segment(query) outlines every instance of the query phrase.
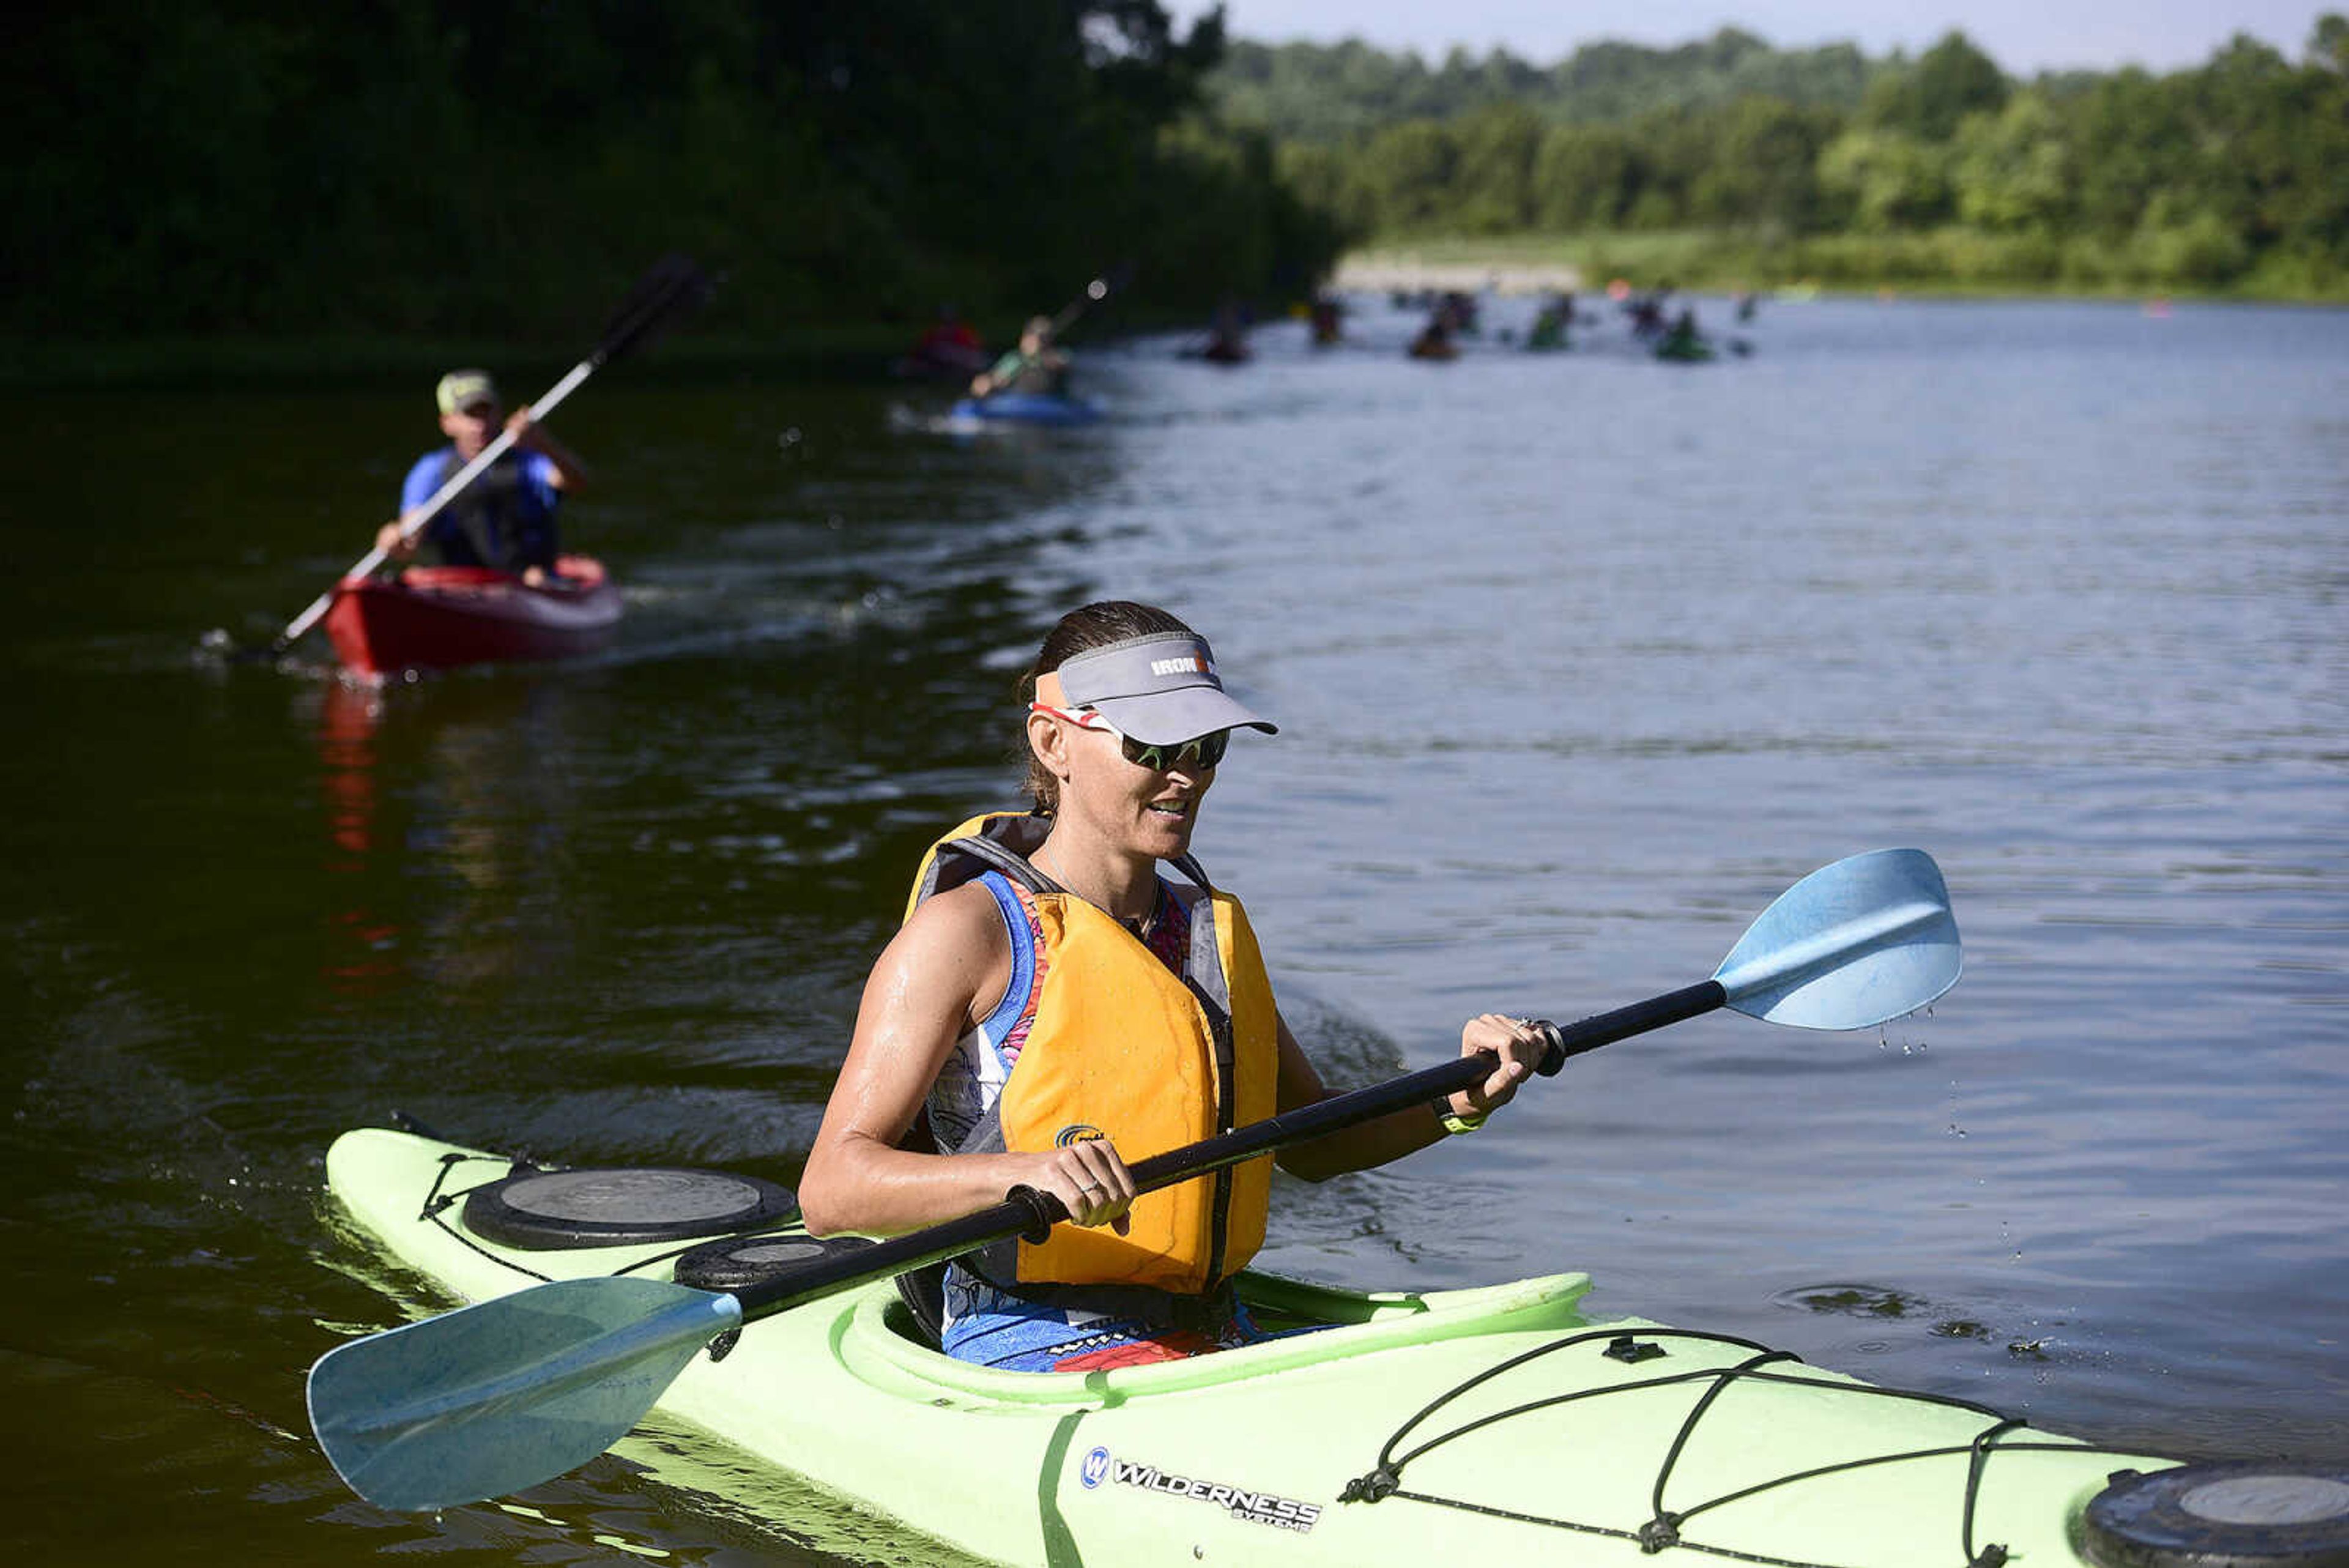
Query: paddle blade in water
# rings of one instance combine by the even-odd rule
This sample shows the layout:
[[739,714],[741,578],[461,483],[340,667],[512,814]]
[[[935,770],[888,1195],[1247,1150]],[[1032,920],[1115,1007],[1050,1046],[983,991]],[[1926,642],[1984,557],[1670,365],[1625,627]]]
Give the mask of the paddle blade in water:
[[628,1432],[708,1342],[742,1321],[736,1299],[636,1277],[616,1276],[560,1281],[347,1344],[323,1356],[309,1375],[308,1399],[313,1428],[336,1470],[362,1498],[393,1510],[431,1510],[494,1497],[535,1485],[587,1461]]
[[1868,1027],[1922,1008],[1950,989],[1961,973],[1961,950],[1943,877],[1932,858],[1919,849],[1890,849],[1857,855],[1818,869],[1788,889],[1758,918],[1714,974],[1733,1009],[1776,1023],[1832,1031]]

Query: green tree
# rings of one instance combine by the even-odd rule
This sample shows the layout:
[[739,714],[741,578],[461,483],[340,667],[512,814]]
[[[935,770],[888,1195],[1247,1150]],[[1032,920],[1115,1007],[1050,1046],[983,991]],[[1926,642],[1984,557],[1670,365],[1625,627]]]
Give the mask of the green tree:
[[1710,174],[1717,146],[1713,116],[1683,104],[1649,111],[1632,122],[1630,131],[1643,151],[1642,179],[1625,216],[1627,226],[1646,230],[1675,229],[1692,222],[1692,192]]
[[1947,141],[1969,114],[1996,112],[2003,107],[2011,90],[2001,68],[1961,33],[1953,30],[1923,54],[1910,68],[1880,78],[1870,87],[1863,101],[1861,119],[1869,127],[1898,131],[1927,142]]
[[1764,225],[1788,233],[1805,232],[1815,225],[1819,207],[1817,166],[1822,151],[1837,130],[1839,117],[1832,110],[1802,108],[1780,99],[1749,96],[1711,117],[1713,134],[1711,154],[1691,185],[1691,217],[1713,224]]
[[2157,202],[2131,242],[2131,259],[2145,280],[2168,286],[2220,287],[2240,276],[2251,263],[2251,251],[2240,235],[2211,213],[2178,213],[2166,203]]
[[2339,75],[2349,75],[2349,18],[2336,13],[2328,13],[2320,16],[2313,26],[2309,46],[2309,54],[2313,64]]
[[1387,234],[1429,232],[1451,214],[1450,186],[1458,165],[1458,150],[1447,128],[1438,121],[1422,119],[1403,121],[1377,131],[1364,149],[1358,164],[1360,181],[1377,230]]
[[1611,126],[1563,125],[1552,128],[1544,137],[1533,175],[1536,218],[1541,226],[1557,232],[1619,225],[1637,199],[1643,180],[1640,149],[1626,130]]
[[1339,149],[1314,142],[1283,140],[1275,144],[1275,171],[1279,183],[1307,210],[1317,213],[1350,243],[1367,237],[1375,230],[1376,216],[1367,193],[1353,175],[1353,166]]
[[2098,79],[2064,107],[2068,131],[2074,148],[2075,208],[2081,229],[2110,239],[2133,231],[2153,197],[2194,170],[2198,156],[2189,119],[2182,113],[2182,97],[2169,82],[2132,67]]
[[1544,128],[1531,111],[1516,103],[1500,103],[1468,117],[1452,133],[1457,154],[1452,200],[1457,226],[1471,234],[1499,234],[1522,231],[1532,223],[1536,208],[1533,193],[1534,169],[1541,146]]
[[2065,137],[2065,128],[2055,109],[2042,96],[2027,91],[2012,98],[1998,115],[1976,114],[1962,121],[1955,140],[1952,176],[1959,215],[1966,222],[1992,231],[2053,233],[2064,229],[2075,213],[2075,162]]
[[1878,233],[1929,227],[1946,220],[1951,210],[1951,192],[1947,156],[1942,149],[1899,132],[1881,130],[1853,130],[1837,138],[1821,153],[1817,174],[1822,193],[1847,214],[1850,225],[1863,232]]

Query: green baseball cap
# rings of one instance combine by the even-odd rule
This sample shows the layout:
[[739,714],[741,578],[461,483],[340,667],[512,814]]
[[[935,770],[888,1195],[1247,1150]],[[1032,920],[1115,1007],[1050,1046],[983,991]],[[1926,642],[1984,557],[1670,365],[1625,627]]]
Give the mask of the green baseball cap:
[[484,402],[496,405],[501,402],[491,377],[486,372],[476,369],[460,369],[442,376],[436,388],[436,400],[440,412],[446,416]]

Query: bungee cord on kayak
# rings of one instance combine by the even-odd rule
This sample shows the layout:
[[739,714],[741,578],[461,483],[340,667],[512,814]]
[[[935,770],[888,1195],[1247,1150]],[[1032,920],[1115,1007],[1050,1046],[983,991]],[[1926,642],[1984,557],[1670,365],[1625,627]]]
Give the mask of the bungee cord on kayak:
[[[1919,1561],[1946,1561],[1955,1568],[2001,1568],[2010,1554],[2001,1543],[1975,1542],[1975,1522],[1988,1464],[1993,1454],[2033,1452],[2082,1453],[2079,1444],[1999,1441],[2028,1423],[1975,1402],[1927,1393],[1772,1374],[1764,1368],[1802,1358],[1736,1335],[1649,1326],[1631,1334],[1606,1327],[1562,1337],[1467,1378],[1414,1412],[1382,1443],[1375,1468],[1346,1483],[1340,1501],[1368,1504],[1395,1500],[1503,1516],[1564,1531],[1634,1540],[1648,1552],[1676,1547],[1737,1561],[1775,1564],[1779,1568],[1843,1568],[1808,1559],[1753,1553],[1692,1538],[1685,1528],[1693,1518],[1800,1484],[1879,1467],[1964,1457],[1961,1538],[1955,1556]],[[1633,1531],[1503,1508],[1468,1498],[1413,1490],[1402,1484],[1406,1467],[1451,1443],[1567,1404],[1608,1405],[1653,1391],[1692,1385],[1702,1388],[1658,1464],[1649,1499],[1651,1518]],[[1700,1500],[1666,1501],[1676,1465],[1707,1417],[1736,1386],[1775,1383],[1854,1399],[1899,1401],[1967,1412],[1990,1423],[1963,1444],[1874,1452],[1769,1477]],[[1666,1341],[1753,1352],[1732,1365],[1678,1371],[1556,1395],[1469,1417],[1402,1449],[1405,1438],[1432,1422],[1439,1411],[1488,1383],[1500,1383],[1540,1358],[1597,1345],[1595,1355],[1633,1366],[1671,1356]],[[1604,1441],[1606,1412],[1595,1415],[1594,1440]],[[1768,1443],[1766,1424],[1759,1434],[1741,1432],[1740,1441]],[[1572,1464],[1577,1457],[1571,1448],[1552,1454],[1558,1464]],[[2145,1456],[2116,1449],[2098,1450],[2141,1463]]]

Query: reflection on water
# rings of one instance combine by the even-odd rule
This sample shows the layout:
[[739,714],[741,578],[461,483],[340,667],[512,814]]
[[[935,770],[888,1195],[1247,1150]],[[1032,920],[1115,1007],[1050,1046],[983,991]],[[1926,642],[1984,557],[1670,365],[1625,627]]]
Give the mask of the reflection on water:
[[400,974],[394,955],[398,929],[370,905],[369,882],[380,835],[376,732],[386,701],[381,688],[332,680],[324,684],[316,731],[320,784],[324,793],[329,839],[325,868],[330,877],[345,879],[351,897],[329,913],[331,929],[341,940],[326,961],[326,977],[337,992],[353,998],[379,993]]
[[394,1521],[347,1497],[304,1440],[297,1373],[346,1326],[391,1321],[378,1268],[316,1211],[317,1158],[333,1133],[401,1107],[459,1136],[566,1158],[723,1164],[791,1183],[919,849],[974,808],[1010,804],[1018,669],[1057,612],[1096,594],[1160,598],[1209,632],[1229,679],[1284,730],[1236,742],[1200,833],[1205,864],[1248,901],[1293,1023],[1337,1082],[1432,1064],[1479,1007],[1574,1017],[1700,981],[1777,891],[1847,852],[1916,843],[1945,868],[1969,946],[1967,980],[1929,1015],[1849,1037],[1709,1017],[1589,1054],[1484,1131],[1382,1173],[1279,1193],[1268,1258],[1287,1271],[1375,1285],[1435,1285],[1588,1267],[1596,1306],[1748,1335],[1883,1381],[1963,1396],[2119,1445],[2349,1459],[2349,1247],[2337,1215],[2349,1178],[2349,665],[2339,611],[2349,576],[2349,317],[2337,312],[1765,302],[1740,360],[1660,367],[1600,322],[1563,355],[1515,351],[1508,300],[1447,366],[1403,356],[1416,317],[1366,301],[1318,353],[1299,323],[1263,326],[1241,370],[1181,361],[1171,338],[1087,351],[1082,374],[1112,412],[1087,430],[955,440],[909,389],[616,377],[564,410],[566,436],[600,462],[566,529],[611,565],[630,607],[616,646],[578,666],[458,675],[366,693],[318,667],[191,670],[191,639],[215,624],[266,636],[360,549],[408,458],[413,389],[41,400],[10,422],[34,569],[0,582],[12,745],[0,748],[0,919],[8,933],[6,1217],[22,1270],[13,1366],[54,1417],[0,1518],[32,1544],[165,1563],[220,1539],[293,1562],[456,1553],[490,1562],[792,1559],[618,1459],[504,1510]]
[[411,981],[452,993],[497,992],[526,976],[560,971],[576,947],[563,891],[576,869],[569,841],[576,815],[563,712],[568,689],[558,680],[525,677],[373,688],[330,679],[296,696],[296,708],[315,706],[318,774],[327,842],[322,866],[330,889],[326,974],[336,990],[354,999]]

